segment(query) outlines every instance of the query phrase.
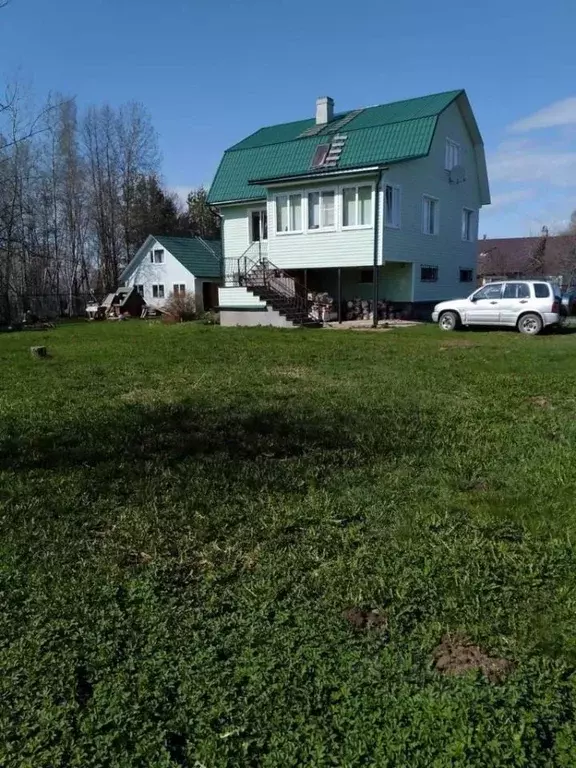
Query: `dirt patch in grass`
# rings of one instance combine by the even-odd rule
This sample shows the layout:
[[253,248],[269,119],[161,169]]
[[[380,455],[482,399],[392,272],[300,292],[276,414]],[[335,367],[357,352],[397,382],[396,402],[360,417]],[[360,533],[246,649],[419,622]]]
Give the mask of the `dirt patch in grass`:
[[539,408],[544,409],[549,407],[549,403],[548,399],[542,396],[529,397],[528,402],[535,407]]
[[480,671],[492,682],[502,682],[514,667],[513,663],[507,659],[490,656],[478,646],[473,644],[466,636],[458,634],[454,635],[447,634],[442,639],[441,643],[435,648],[433,655],[435,668],[439,673],[447,675],[461,675],[471,671]]
[[370,609],[363,609],[359,607],[353,607],[345,610],[343,613],[344,618],[355,628],[359,630],[385,630],[388,624],[387,616],[378,608]]

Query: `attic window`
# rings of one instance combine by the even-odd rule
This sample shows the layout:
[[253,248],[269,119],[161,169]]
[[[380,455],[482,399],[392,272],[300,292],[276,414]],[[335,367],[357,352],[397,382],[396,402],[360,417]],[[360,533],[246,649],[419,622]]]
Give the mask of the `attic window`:
[[151,252],[150,257],[151,263],[158,264],[162,264],[164,261],[164,249],[155,249]]
[[328,153],[330,149],[330,144],[321,144],[316,147],[311,166],[313,168],[319,168],[323,166],[326,160]]

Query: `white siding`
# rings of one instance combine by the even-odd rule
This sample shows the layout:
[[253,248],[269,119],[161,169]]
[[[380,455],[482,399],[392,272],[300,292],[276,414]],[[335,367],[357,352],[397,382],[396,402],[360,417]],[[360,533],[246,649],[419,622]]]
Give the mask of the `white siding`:
[[243,287],[225,288],[220,287],[219,290],[219,306],[232,309],[238,307],[265,307],[266,303],[260,299]]
[[[124,277],[124,281],[127,286],[144,285],[144,299],[148,304],[162,306],[166,301],[170,293],[172,293],[174,284],[184,284],[188,293],[196,294],[196,281],[194,276],[168,251],[158,241],[152,241],[149,248],[142,253],[138,261],[131,265],[130,270]],[[153,249],[164,249],[164,262],[160,264],[151,264],[150,255]],[[152,284],[164,284],[165,299],[152,298]]]
[[[268,207],[268,254],[272,263],[284,269],[344,267],[355,266],[368,266],[373,263],[374,227],[343,229],[342,224],[342,202],[341,191],[343,187],[375,183],[375,178],[350,178],[344,183],[341,178],[335,183],[318,186],[317,183],[296,187],[287,187],[269,190]],[[330,190],[335,189],[335,229],[331,231],[305,231],[308,218],[307,192],[323,189]],[[299,233],[276,233],[276,194],[301,192],[303,196],[302,212],[304,232]]]
[[[431,151],[428,157],[390,166],[382,181],[401,186],[401,229],[383,228],[384,260],[390,261],[414,262],[414,301],[433,301],[470,294],[471,283],[459,283],[459,268],[476,269],[478,210],[480,206],[480,194],[475,151],[457,104],[453,103],[439,118]],[[466,172],[466,181],[459,184],[450,183],[445,168],[445,138],[458,142],[461,149],[461,162]],[[439,235],[425,235],[422,231],[422,218],[423,194],[439,199]],[[462,212],[464,207],[473,210],[473,242],[463,242],[461,236]],[[420,265],[438,266],[438,282],[420,282]]]
[[224,255],[225,259],[236,259],[243,255],[250,244],[249,225],[249,220],[248,211],[254,208],[254,205],[248,206],[227,206],[221,208],[223,237]]

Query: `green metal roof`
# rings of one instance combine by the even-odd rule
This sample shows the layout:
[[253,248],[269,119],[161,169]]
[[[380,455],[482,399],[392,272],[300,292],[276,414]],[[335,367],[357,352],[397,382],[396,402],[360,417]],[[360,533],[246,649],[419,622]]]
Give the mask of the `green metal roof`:
[[[263,128],[227,150],[224,155],[209,193],[208,202],[215,203],[263,198],[263,188],[248,182],[257,180],[317,173],[320,177],[327,169],[311,170],[311,162],[316,146],[331,141],[331,126],[351,112],[338,114],[320,133],[310,137],[300,137],[303,132],[315,124],[314,118]],[[438,117],[463,91],[457,90],[364,109],[342,128],[341,133],[347,137],[338,165],[329,171],[347,170],[378,164],[390,163],[425,156],[429,152]]]
[[193,237],[187,238],[158,235],[153,237],[187,269],[196,277],[205,278],[219,278],[221,274],[221,259],[222,255],[221,242],[217,240],[205,240],[199,237]]

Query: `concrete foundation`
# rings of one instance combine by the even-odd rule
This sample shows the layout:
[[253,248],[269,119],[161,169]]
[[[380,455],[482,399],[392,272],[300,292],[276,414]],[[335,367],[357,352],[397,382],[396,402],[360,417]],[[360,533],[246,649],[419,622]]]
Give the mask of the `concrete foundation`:
[[268,326],[286,328],[294,328],[293,323],[288,320],[278,312],[267,306],[264,310],[248,310],[220,309],[220,324],[223,326]]

